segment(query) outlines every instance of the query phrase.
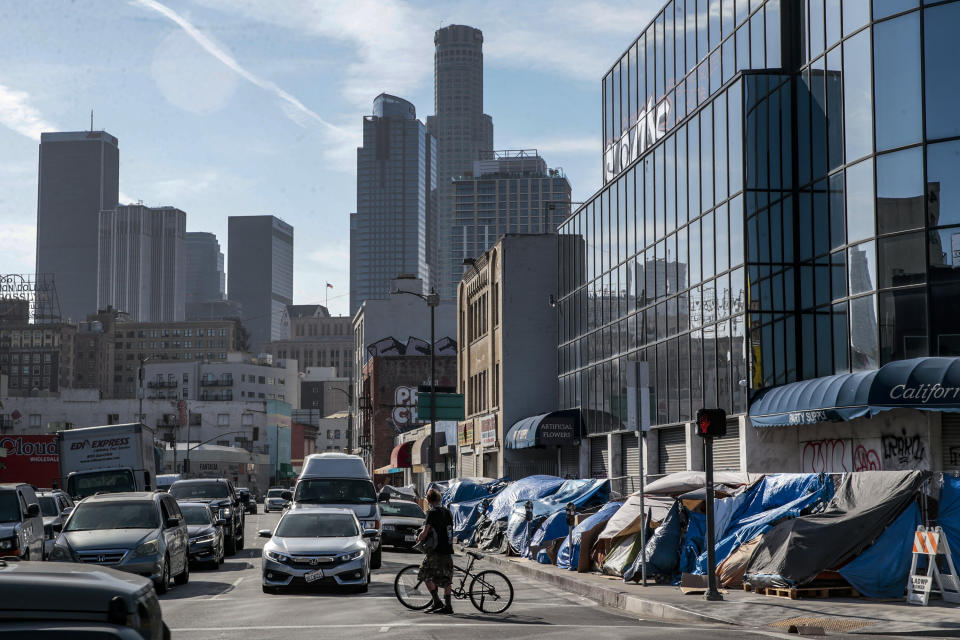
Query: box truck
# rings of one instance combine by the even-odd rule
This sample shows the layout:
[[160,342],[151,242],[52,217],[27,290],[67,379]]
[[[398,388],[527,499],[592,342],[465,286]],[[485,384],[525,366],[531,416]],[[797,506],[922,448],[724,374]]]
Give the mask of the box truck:
[[156,487],[157,457],[155,453],[154,432],[142,423],[125,424],[79,428],[57,432],[60,455],[60,473],[65,491],[77,500],[99,492],[153,491]]

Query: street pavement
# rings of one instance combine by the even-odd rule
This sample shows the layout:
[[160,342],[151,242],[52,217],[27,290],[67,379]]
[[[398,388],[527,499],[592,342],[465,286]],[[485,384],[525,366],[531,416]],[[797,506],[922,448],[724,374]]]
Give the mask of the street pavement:
[[258,529],[273,529],[281,514],[260,514],[246,516],[246,548],[225,562],[219,570],[192,569],[189,585],[175,586],[160,599],[164,618],[174,638],[244,640],[258,638],[309,639],[324,638],[490,638],[567,638],[579,640],[602,638],[654,638],[663,640],[701,638],[752,640],[756,638],[797,638],[780,632],[748,630],[727,625],[719,626],[664,623],[656,620],[641,620],[617,610],[606,608],[591,600],[507,572],[515,588],[515,601],[504,615],[481,614],[467,601],[454,601],[455,614],[447,617],[406,610],[393,595],[393,577],[402,566],[420,561],[419,553],[386,552],[382,569],[375,571],[368,594],[340,593],[334,590],[299,590],[278,595],[263,594],[260,579],[260,553],[265,539],[257,537]]

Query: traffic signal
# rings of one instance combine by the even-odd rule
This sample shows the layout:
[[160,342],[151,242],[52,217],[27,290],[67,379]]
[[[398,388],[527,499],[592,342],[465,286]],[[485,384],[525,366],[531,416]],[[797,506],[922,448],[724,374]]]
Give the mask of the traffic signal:
[[697,434],[702,437],[721,437],[726,435],[726,412],[722,409],[699,409],[696,417],[697,425]]

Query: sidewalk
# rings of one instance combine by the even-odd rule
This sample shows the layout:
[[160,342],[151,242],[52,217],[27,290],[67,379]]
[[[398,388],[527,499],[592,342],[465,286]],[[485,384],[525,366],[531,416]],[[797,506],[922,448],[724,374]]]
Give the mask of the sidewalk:
[[486,561],[525,576],[645,618],[653,618],[676,622],[727,624],[749,627],[764,627],[785,632],[791,624],[823,627],[826,631],[916,637],[960,637],[960,605],[952,605],[933,598],[927,608],[907,604],[903,601],[873,600],[864,598],[790,599],[760,595],[740,590],[724,591],[724,602],[706,602],[701,594],[684,595],[678,587],[663,585],[641,586],[637,584],[625,584],[621,579],[597,574],[581,574],[519,558],[485,554]]

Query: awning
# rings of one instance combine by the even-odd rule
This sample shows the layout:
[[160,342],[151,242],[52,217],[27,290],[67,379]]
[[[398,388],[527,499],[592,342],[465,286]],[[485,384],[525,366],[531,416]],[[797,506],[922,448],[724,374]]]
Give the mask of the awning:
[[[429,454],[431,438],[428,432],[426,435],[422,436],[413,442],[412,450],[411,461],[413,467],[429,465]],[[446,439],[445,434],[441,431],[437,430],[436,434],[438,443],[438,447],[442,447],[446,445]]]
[[390,461],[390,467],[399,469],[411,467],[411,452],[414,442],[412,441],[407,441],[395,446],[391,453]]
[[876,370],[835,375],[798,382],[763,390],[750,406],[749,415],[754,426],[784,426],[846,420],[875,415],[883,411],[900,408],[935,411],[960,412],[960,358],[928,357],[891,362]]
[[504,438],[506,448],[517,449],[549,445],[567,445],[572,444],[581,438],[581,417],[578,409],[557,411],[521,419],[512,426]]
[[385,475],[395,473],[402,473],[404,469],[402,468],[394,467],[390,465],[387,465],[382,467],[374,469],[374,474],[381,475]]

